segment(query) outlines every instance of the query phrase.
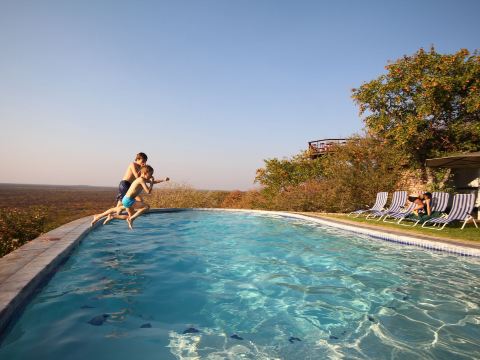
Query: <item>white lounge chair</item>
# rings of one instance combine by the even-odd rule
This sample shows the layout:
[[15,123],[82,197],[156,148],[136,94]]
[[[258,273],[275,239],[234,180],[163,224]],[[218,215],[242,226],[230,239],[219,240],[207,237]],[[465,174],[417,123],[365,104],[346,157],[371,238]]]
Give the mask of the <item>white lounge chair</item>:
[[375,211],[371,212],[367,215],[366,219],[376,219],[377,221],[381,220],[383,216],[394,213],[400,212],[405,205],[407,198],[407,192],[405,191],[397,191],[393,193],[392,201],[390,206],[387,210]]
[[401,210],[397,212],[387,213],[383,219],[384,222],[394,223],[398,223],[398,219],[403,219],[405,218],[412,213],[415,206],[415,202],[411,202],[407,208],[403,210]]
[[378,192],[376,198],[375,204],[369,209],[356,210],[348,214],[348,216],[352,215],[352,214],[357,216],[354,217],[358,217],[362,214],[364,214],[373,211],[379,211],[383,210],[387,201],[388,196],[388,192]]
[[[447,216],[443,216],[427,220],[422,225],[423,228],[433,229],[437,230],[441,230],[448,224],[455,221],[463,221],[462,230],[465,226],[468,220],[472,220],[476,228],[479,228],[471,214],[474,206],[475,196],[474,194],[457,194],[454,195],[452,207],[450,211]],[[432,224],[431,226],[426,224]]]

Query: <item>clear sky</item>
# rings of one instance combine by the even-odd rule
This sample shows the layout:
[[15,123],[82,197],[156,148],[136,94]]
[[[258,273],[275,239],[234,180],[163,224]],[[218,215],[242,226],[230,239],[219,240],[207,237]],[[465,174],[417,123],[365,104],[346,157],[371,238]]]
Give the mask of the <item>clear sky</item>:
[[480,49],[479,0],[393,1],[212,0],[130,1],[112,0],[42,1],[0,0],[0,182],[51,184],[75,184],[117,186],[129,161],[140,151],[146,152],[157,176],[169,176],[177,182],[205,189],[252,189],[255,171],[266,158],[291,156],[306,148],[308,140],[347,136],[360,131],[363,126],[351,97],[351,89],[382,74],[387,62],[434,44],[439,52],[450,53],[462,48]]

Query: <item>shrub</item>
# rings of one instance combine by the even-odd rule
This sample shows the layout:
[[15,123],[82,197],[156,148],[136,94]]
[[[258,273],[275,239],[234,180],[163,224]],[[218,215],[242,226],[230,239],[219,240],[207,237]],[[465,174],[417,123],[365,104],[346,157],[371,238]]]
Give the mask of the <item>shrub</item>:
[[325,180],[327,187],[334,191],[327,192],[333,196],[334,201],[328,200],[325,204],[330,204],[326,211],[350,211],[374,202],[377,192],[384,191],[391,192],[404,186],[402,175],[407,165],[403,154],[385,143],[371,137],[356,137],[348,140],[346,145],[336,146],[335,151],[325,156],[323,163]]
[[260,191],[256,190],[244,191],[240,191],[236,190],[228,193],[225,197],[221,205],[222,208],[252,209],[268,209],[272,207],[269,205],[267,200]]
[[6,208],[0,209],[0,256],[3,256],[21,246],[28,241],[33,239],[38,236],[44,231],[47,219],[46,210],[40,207],[34,207],[32,208],[19,209],[17,208]]
[[308,152],[303,152],[288,159],[278,159],[276,158],[264,160],[265,168],[257,169],[255,181],[263,186],[263,191],[265,197],[274,197],[281,192],[293,187],[300,185],[307,181],[321,179],[323,174],[322,159],[310,159]]
[[325,202],[334,197],[328,196],[327,192],[331,190],[327,186],[325,181],[310,180],[297,186],[292,186],[277,194],[271,201],[269,208],[273,210],[300,211],[318,211],[326,209],[330,207]]
[[[281,210],[304,211],[345,212],[373,203],[377,192],[382,191],[390,192],[402,186],[402,173],[405,167],[405,161],[402,154],[384,143],[372,137],[356,137],[349,139],[345,145],[334,146],[328,154],[314,160],[307,160],[304,153],[290,159],[279,160],[273,159],[266,161],[266,168],[258,171],[257,181],[264,185],[262,192],[264,196],[263,208]],[[293,170],[297,175],[288,177],[282,180],[282,174]]]

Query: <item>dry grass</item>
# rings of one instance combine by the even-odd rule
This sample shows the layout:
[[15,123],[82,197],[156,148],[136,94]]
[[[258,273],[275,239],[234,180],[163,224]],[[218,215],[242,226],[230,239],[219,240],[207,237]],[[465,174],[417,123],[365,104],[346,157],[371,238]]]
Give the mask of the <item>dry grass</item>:
[[151,195],[144,196],[146,201],[153,207],[160,208],[232,208],[255,209],[267,209],[268,207],[259,191],[226,191],[204,190],[197,190],[185,185],[169,184],[159,189],[155,189]]
[[0,257],[14,250],[28,241],[43,233],[70,221],[105,210],[115,204],[116,189],[112,188],[73,186],[52,186],[32,185],[0,184]]
[[0,184],[0,207],[4,212],[7,209],[28,209],[34,207],[42,207],[47,215],[46,228],[50,229],[83,216],[89,215],[106,209],[115,205],[115,196],[118,191],[114,188],[78,186],[64,186],[32,185]]
[[154,189],[151,195],[142,195],[150,206],[158,208],[215,208],[222,207],[223,201],[229,193],[228,191],[198,190],[192,188],[184,185],[168,184],[159,189]]

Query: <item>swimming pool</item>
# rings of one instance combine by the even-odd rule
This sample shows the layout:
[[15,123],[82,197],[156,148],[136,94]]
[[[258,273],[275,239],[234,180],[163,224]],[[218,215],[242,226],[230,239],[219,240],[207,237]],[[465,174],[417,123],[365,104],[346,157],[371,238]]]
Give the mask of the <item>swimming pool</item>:
[[393,358],[475,359],[480,357],[480,260],[441,253],[428,252],[296,219],[255,214],[206,211],[184,211],[148,215],[137,220],[135,231],[127,231],[125,222],[114,222],[91,232],[51,280],[34,298],[0,345],[0,358],[4,359],[98,359],[103,358],[126,359],[205,359],[246,358],[254,359]]

